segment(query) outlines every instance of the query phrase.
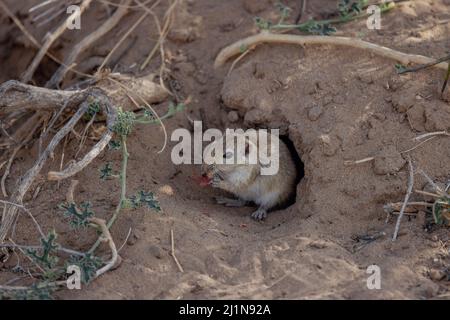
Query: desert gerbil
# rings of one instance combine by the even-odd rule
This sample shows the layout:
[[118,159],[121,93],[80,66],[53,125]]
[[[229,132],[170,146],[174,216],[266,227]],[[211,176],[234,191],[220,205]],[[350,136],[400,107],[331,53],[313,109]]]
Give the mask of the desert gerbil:
[[[223,197],[217,197],[216,201],[221,204],[232,207],[244,206],[251,202],[256,204],[259,208],[250,216],[257,220],[262,220],[266,218],[268,211],[287,202],[295,191],[295,187],[297,172],[296,167],[289,150],[285,144],[276,136],[269,133],[270,138],[267,148],[270,151],[271,141],[278,141],[279,157],[278,170],[275,174],[267,175],[262,175],[261,172],[264,165],[259,157],[256,162],[247,161],[243,164],[236,164],[236,160],[233,164],[204,164],[202,167],[202,175],[212,187],[219,188],[235,195],[238,199],[234,199]],[[242,133],[233,133],[225,135],[208,145],[205,149],[205,153],[211,152],[212,148],[216,148],[221,154],[215,155],[216,159],[223,157],[224,160],[233,157],[238,158],[240,152],[245,160],[249,160],[249,153],[250,147],[254,147],[258,152],[261,145],[258,138],[255,142],[255,137],[250,137]],[[236,146],[232,149],[226,147],[226,140],[230,138],[241,137],[244,136],[245,142],[245,152],[240,151]]]

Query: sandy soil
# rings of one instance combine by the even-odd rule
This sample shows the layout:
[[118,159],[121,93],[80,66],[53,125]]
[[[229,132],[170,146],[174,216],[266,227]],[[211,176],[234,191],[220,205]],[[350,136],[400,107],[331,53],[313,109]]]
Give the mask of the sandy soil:
[[[298,186],[296,203],[289,208],[271,213],[264,223],[250,220],[251,208],[231,209],[215,204],[212,197],[220,192],[197,186],[191,178],[200,172],[197,166],[174,166],[170,159],[171,142],[163,153],[157,153],[162,144],[162,129],[156,126],[138,126],[129,139],[129,193],[142,189],[156,192],[163,209],[162,213],[141,209],[124,211],[111,230],[123,258],[121,266],[78,291],[61,290],[55,295],[61,299],[200,299],[210,298],[293,299],[404,299],[429,299],[449,294],[449,281],[431,279],[435,270],[447,272],[450,268],[448,228],[429,225],[429,214],[422,212],[403,220],[397,242],[390,241],[394,228],[395,216],[387,222],[383,204],[404,200],[408,174],[404,151],[416,145],[411,139],[420,133],[450,129],[450,104],[439,96],[444,72],[432,70],[401,76],[396,74],[393,61],[377,57],[360,50],[327,46],[262,45],[242,59],[228,75],[230,64],[220,69],[213,69],[214,58],[222,47],[258,31],[252,19],[256,15],[268,18],[276,17],[275,1],[232,0],[228,1],[195,0],[183,2],[177,10],[177,20],[167,42],[172,89],[180,99],[192,96],[188,110],[166,121],[168,132],[180,127],[190,128],[187,117],[204,120],[204,127],[279,128],[295,147],[304,165],[304,176]],[[383,17],[381,31],[369,31],[362,20],[338,26],[338,34],[356,37],[406,52],[438,57],[445,55],[450,45],[449,33],[450,4],[448,0],[424,0],[405,3]],[[30,192],[26,205],[45,229],[56,228],[62,245],[86,250],[95,239],[93,231],[70,231],[57,206],[64,199],[69,182],[56,183],[45,181],[45,172],[60,167],[61,149]],[[121,160],[118,152],[106,151],[76,178],[80,183],[76,200],[90,200],[98,217],[109,217],[117,202],[119,187],[116,180],[103,181],[97,178],[99,169],[109,160],[117,169]],[[18,78],[36,53],[11,22],[0,12],[0,81]],[[109,66],[116,70],[137,75],[152,72],[159,63],[156,58],[142,73],[133,64],[142,63],[157,36],[150,17],[136,30]],[[409,153],[416,167],[443,184],[449,180],[450,139],[445,137],[434,139]],[[95,3],[82,19],[87,27],[80,32],[66,32],[52,52],[62,57],[107,14],[100,3]],[[104,56],[142,13],[134,12],[127,15],[113,33],[81,57]],[[6,186],[11,190],[18,178],[34,161],[37,151],[37,142],[21,152],[14,164]],[[325,19],[335,10],[337,1],[310,0],[305,16]],[[19,243],[35,242],[37,238],[31,222],[24,216],[19,219],[16,238]],[[8,4],[40,40],[47,28],[32,28],[26,13],[36,0],[24,6],[9,0]],[[367,267],[373,264],[381,267],[382,290],[367,290]],[[44,59],[35,77],[36,83],[42,85],[57,68],[54,63]],[[176,254],[184,269],[181,274],[170,255],[170,229],[174,231]],[[72,135],[65,150],[65,159],[70,159],[78,149],[77,138]],[[386,235],[366,245],[360,238],[381,233]],[[13,277],[6,264],[0,273],[1,283]],[[346,167],[345,161],[367,158],[376,160]],[[416,188],[425,187],[426,181],[416,174]],[[300,1],[283,1],[296,12]],[[162,114],[168,103],[155,106]],[[37,186],[41,189],[34,200],[32,196]],[[166,7],[161,6],[157,13],[162,15]],[[413,200],[424,200],[415,194]]]

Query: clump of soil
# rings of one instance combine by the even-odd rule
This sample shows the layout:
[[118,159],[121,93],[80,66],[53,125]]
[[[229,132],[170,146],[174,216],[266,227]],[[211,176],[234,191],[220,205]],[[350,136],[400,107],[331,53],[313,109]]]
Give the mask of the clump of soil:
[[[80,291],[63,290],[57,293],[58,298],[117,299],[150,298],[261,298],[338,298],[361,299],[386,298],[432,298],[448,292],[448,285],[441,273],[450,265],[448,247],[449,240],[448,228],[430,227],[425,213],[404,217],[398,241],[391,242],[396,217],[387,220],[383,207],[385,203],[402,201],[406,191],[408,175],[404,151],[416,145],[411,139],[420,133],[450,129],[450,105],[441,99],[442,72],[431,70],[400,76],[395,72],[395,62],[373,56],[361,50],[328,46],[263,45],[251,52],[228,74],[229,65],[219,70],[212,69],[214,58],[221,48],[245,36],[257,32],[252,20],[255,14],[267,18],[274,17],[273,1],[257,1],[239,0],[215,2],[200,0],[182,2],[180,20],[188,20],[186,29],[176,25],[166,45],[171,58],[171,88],[181,100],[191,95],[192,102],[187,113],[190,119],[202,119],[205,127],[277,128],[292,142],[304,166],[304,175],[297,187],[296,203],[285,209],[271,213],[263,224],[250,220],[251,208],[228,208],[215,204],[212,199],[219,191],[199,187],[191,178],[200,172],[197,166],[173,165],[170,159],[171,144],[163,153],[156,153],[161,146],[162,131],[159,127],[140,126],[129,139],[129,190],[153,190],[157,195],[164,213],[157,213],[143,209],[125,210],[111,230],[123,259],[120,268],[106,274]],[[365,28],[365,20],[339,26],[339,32],[407,52],[436,57],[444,56],[450,42],[445,36],[446,26],[435,22],[450,18],[446,0],[402,4],[394,12],[383,15],[382,30],[372,31]],[[63,201],[69,182],[54,183],[41,180],[39,194],[25,203],[45,229],[55,227],[64,246],[86,248],[96,239],[94,234],[69,230],[56,205]],[[97,215],[108,218],[116,204],[119,188],[115,180],[104,182],[97,178],[99,169],[106,162],[119,163],[120,155],[108,150],[75,178],[80,181],[79,201],[90,200]],[[450,139],[440,136],[409,152],[415,167],[423,170],[436,181],[447,182],[449,175]],[[145,60],[149,49],[145,40],[153,22],[149,19],[134,34],[138,41],[121,57],[119,67],[138,76],[137,69],[126,67]],[[37,145],[21,152],[12,169],[8,185],[12,185],[33,162],[38,152]],[[366,285],[367,267],[374,264],[380,266],[382,277],[381,290],[369,290]],[[17,242],[24,243],[34,241],[33,226],[24,216],[18,221]],[[307,8],[306,15],[319,18],[328,17],[335,6],[321,0]],[[2,64],[6,79],[19,77],[31,56],[12,65]],[[179,127],[191,128],[185,113],[165,121],[169,133]],[[181,274],[171,256],[170,230],[174,231],[176,254],[184,270]],[[0,49],[2,55],[30,50],[9,42]],[[74,155],[78,147],[76,137],[72,136],[65,150],[66,160]],[[118,29],[125,30],[139,15],[129,15]],[[60,154],[42,172],[59,167]],[[373,156],[373,161],[350,165],[344,163]],[[417,174],[415,188],[422,189],[427,182]],[[115,43],[113,38],[102,40],[101,46],[112,47]],[[2,283],[14,276],[3,270],[0,275]],[[298,10],[298,1],[286,1],[294,10]],[[373,241],[360,240],[378,234],[384,235]],[[12,23],[2,17],[1,24],[10,27]],[[154,62],[144,71],[149,72],[158,62]],[[414,195],[412,200],[423,200],[420,196]],[[61,53],[71,47],[64,44]]]

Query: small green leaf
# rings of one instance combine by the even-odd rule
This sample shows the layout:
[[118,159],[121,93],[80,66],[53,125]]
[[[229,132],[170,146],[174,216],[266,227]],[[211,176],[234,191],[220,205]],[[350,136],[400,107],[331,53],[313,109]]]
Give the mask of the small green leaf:
[[108,178],[112,176],[112,168],[110,163],[108,161],[100,170],[100,179],[105,180]]
[[280,2],[276,4],[276,6],[278,9],[280,13],[281,17],[280,21],[282,22],[285,19],[289,17],[292,10],[291,8],[285,5]]
[[161,211],[161,208],[158,201],[155,198],[153,193],[151,192],[145,192],[141,190],[136,195],[132,196],[129,200],[134,209],[142,206],[144,205],[151,209],[158,211],[158,212]]
[[153,113],[153,112],[149,110],[145,110],[144,113],[144,117],[149,118],[149,120],[155,120],[156,118],[156,117]]
[[324,24],[318,23],[313,20],[311,20],[303,26],[299,28],[297,28],[301,31],[305,31],[313,34],[324,35],[329,35],[336,32],[336,28],[335,28],[329,24]]
[[81,272],[81,279],[82,283],[87,284],[96,277],[96,271],[103,265],[103,261],[98,257],[94,256],[90,254],[86,254],[82,256],[71,256],[67,262],[66,260],[66,270],[69,265],[75,265],[79,267]]
[[48,286],[46,281],[42,281],[37,283],[32,284],[29,288],[25,289],[17,290],[0,290],[0,299],[27,300],[53,300],[52,294],[55,290],[55,288],[49,285]]
[[368,0],[351,1],[352,0],[341,0],[338,4],[338,10],[341,17],[345,19],[349,17],[350,16],[360,14],[365,7],[367,6],[368,2]]
[[89,120],[91,119],[101,110],[100,105],[98,101],[93,101],[89,103],[88,109],[85,114],[86,118]]
[[261,30],[269,30],[272,25],[272,23],[271,22],[264,19],[260,17],[255,17],[254,20],[257,27]]
[[41,238],[41,243],[42,249],[27,249],[26,252],[27,254],[33,261],[44,269],[44,278],[50,278],[53,273],[53,270],[58,262],[58,258],[55,254],[59,246],[56,242],[57,235],[54,229],[48,233],[47,238]]
[[404,72],[407,68],[403,65],[398,63],[396,65],[395,63],[395,68],[398,74],[399,73]]
[[70,219],[70,225],[75,228],[86,227],[89,223],[88,219],[94,215],[94,213],[91,209],[91,202],[82,202],[80,205],[81,212],[77,207],[75,203],[65,204],[61,204],[59,208],[64,209],[64,215]]
[[435,223],[439,225],[450,225],[450,198],[444,196],[437,200],[435,204],[434,205],[434,215]]
[[113,127],[113,131],[118,134],[122,136],[127,136],[131,133],[134,123],[136,116],[133,112],[127,111],[123,111],[119,108],[117,115],[116,121]]
[[179,112],[183,111],[185,107],[183,103],[180,103],[176,105],[172,102],[170,102],[168,112],[166,117],[168,117],[172,116],[178,112]]
[[108,145],[109,149],[114,150],[119,150],[121,147],[121,142],[118,140],[111,140]]

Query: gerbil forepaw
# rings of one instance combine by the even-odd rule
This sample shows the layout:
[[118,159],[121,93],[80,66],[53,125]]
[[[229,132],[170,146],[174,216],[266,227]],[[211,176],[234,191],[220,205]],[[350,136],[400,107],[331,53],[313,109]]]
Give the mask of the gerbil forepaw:
[[264,220],[267,216],[267,210],[265,209],[259,208],[259,209],[252,213],[251,216],[254,219],[258,221],[260,221]]
[[247,202],[243,200],[239,199],[235,199],[219,196],[218,196],[214,198],[218,204],[222,204],[228,207],[240,207],[245,206]]
[[219,174],[214,174],[211,182],[211,186],[216,188],[220,188],[220,186],[223,180],[220,176]]

